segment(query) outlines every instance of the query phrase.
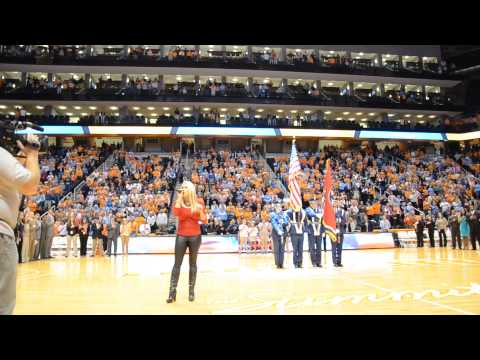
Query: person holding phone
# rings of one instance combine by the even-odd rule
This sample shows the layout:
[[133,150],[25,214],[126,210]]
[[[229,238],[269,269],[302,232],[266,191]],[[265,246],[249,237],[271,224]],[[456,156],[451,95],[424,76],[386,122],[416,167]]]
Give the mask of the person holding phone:
[[189,301],[194,301],[194,289],[196,281],[197,269],[197,257],[201,242],[201,233],[200,224],[204,224],[207,220],[204,203],[203,199],[197,198],[195,186],[191,181],[184,181],[177,195],[177,199],[174,205],[173,213],[178,219],[178,226],[175,247],[175,262],[172,271],[171,276],[169,296],[166,303],[171,303],[176,301],[176,290],[180,274],[180,270],[187,247],[189,250]]

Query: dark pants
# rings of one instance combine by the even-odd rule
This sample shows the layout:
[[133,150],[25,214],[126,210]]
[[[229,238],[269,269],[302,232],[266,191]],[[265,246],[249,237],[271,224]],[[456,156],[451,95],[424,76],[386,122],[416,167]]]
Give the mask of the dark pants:
[[102,236],[102,244],[104,252],[106,252],[108,248],[108,237],[103,235]]
[[299,234],[294,233],[292,234],[291,235],[291,239],[293,251],[293,262],[295,267],[300,267],[302,266],[303,258],[303,243],[304,237],[303,233]]
[[114,238],[109,238],[108,241],[107,249],[107,253],[110,257],[111,254],[112,244],[113,242],[114,252],[115,256],[117,253],[118,237]]
[[[438,231],[439,235],[439,246],[442,247],[446,247],[447,245],[447,239],[445,229],[444,231],[443,229]],[[443,238],[443,242],[442,240]]]
[[308,233],[308,237],[309,249],[311,261],[313,266],[320,266],[321,264],[321,251],[322,235],[314,236],[316,235]]
[[272,244],[274,256],[275,264],[278,267],[283,267],[284,259],[284,252],[285,252],[283,236],[278,235],[275,230],[273,231],[272,232]]
[[188,247],[189,251],[189,285],[192,289],[195,286],[197,270],[197,259],[198,253],[201,243],[201,235],[195,236],[186,237],[177,235],[175,245],[175,262],[172,270],[171,277],[171,285],[170,283],[171,290],[175,290],[177,286],[180,274],[180,270],[187,247]]
[[480,237],[477,231],[471,231],[470,234],[470,240],[472,245],[472,249],[475,250],[477,249],[476,244],[477,240],[478,241],[480,246]]
[[434,233],[432,230],[431,232],[429,231],[428,233],[430,245],[431,247],[435,247]]
[[458,243],[458,248],[461,249],[461,241],[460,232],[458,231],[451,231],[452,239],[452,247],[455,249],[457,246]]
[[417,242],[417,247],[423,247],[424,245],[423,239],[424,235],[423,232],[416,232]]
[[80,256],[86,256],[87,250],[88,235],[79,234],[80,242]]
[[331,241],[332,251],[332,256],[333,264],[335,265],[339,265],[341,264],[341,260],[343,241],[343,237],[340,233],[337,237],[337,241],[334,241],[336,242]]

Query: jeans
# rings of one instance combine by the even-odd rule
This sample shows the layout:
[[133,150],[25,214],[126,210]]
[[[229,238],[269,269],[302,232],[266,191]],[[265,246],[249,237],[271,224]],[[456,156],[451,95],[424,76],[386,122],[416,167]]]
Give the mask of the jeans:
[[176,289],[178,282],[180,274],[180,270],[187,247],[188,247],[189,251],[189,286],[193,288],[195,285],[197,270],[197,259],[198,253],[201,243],[201,235],[195,236],[178,236],[177,234],[175,245],[175,262],[172,270],[171,277],[171,290]]
[[6,235],[0,234],[0,315],[11,315],[15,307],[16,299],[16,278],[17,272],[18,252],[14,238]]

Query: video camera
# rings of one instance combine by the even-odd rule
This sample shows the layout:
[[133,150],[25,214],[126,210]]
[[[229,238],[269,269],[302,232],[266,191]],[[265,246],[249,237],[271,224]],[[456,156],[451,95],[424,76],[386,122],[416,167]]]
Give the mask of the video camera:
[[38,149],[40,148],[40,144],[34,143],[29,143],[24,135],[16,135],[16,131],[21,130],[25,130],[28,128],[43,132],[44,131],[43,127],[42,127],[30,122],[19,120],[0,120],[0,146],[4,148],[14,156],[16,156],[20,150],[17,145],[17,140],[21,142],[25,146],[32,147]]

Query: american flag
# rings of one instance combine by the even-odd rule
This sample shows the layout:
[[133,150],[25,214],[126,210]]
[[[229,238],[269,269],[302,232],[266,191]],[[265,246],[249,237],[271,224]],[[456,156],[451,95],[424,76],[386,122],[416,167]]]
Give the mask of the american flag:
[[297,176],[301,173],[301,169],[299,161],[295,144],[293,140],[289,168],[288,183],[288,187],[290,191],[290,204],[294,211],[299,211],[302,207],[302,199],[301,194],[300,187],[297,180]]

